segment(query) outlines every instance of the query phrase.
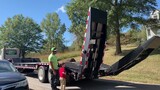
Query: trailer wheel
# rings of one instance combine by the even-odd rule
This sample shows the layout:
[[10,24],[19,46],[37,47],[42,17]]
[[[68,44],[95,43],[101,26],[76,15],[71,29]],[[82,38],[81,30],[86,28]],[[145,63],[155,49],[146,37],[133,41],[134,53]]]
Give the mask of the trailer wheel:
[[38,69],[38,77],[39,81],[43,83],[47,82],[48,76],[47,77],[48,71],[44,69],[46,68],[44,66],[40,66]]
[[73,58],[68,61],[70,62],[75,62],[77,61]]

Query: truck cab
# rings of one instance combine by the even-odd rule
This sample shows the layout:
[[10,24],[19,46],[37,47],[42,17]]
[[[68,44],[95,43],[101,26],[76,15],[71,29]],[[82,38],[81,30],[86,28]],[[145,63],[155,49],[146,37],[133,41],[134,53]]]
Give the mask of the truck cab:
[[6,59],[7,60],[13,58],[20,58],[20,52],[18,48],[2,48],[0,51],[0,60]]

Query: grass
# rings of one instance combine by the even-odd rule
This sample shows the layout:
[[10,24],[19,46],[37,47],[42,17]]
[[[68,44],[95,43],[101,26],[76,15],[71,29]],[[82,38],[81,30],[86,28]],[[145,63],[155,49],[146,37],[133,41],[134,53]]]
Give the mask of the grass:
[[[74,52],[69,52],[59,53],[58,52],[56,56],[57,56],[59,60],[65,60],[79,56],[80,56],[80,51],[72,51]],[[41,61],[44,62],[48,62],[48,57],[50,53],[48,54],[42,55],[44,54],[37,53],[39,54],[31,54],[27,57],[40,58]]]
[[[107,76],[101,78],[105,79],[112,79],[125,81],[129,81],[145,83],[160,84],[160,54],[154,54],[154,53],[151,55],[143,61],[140,63],[136,65],[130,69],[123,72],[116,76]],[[136,48],[136,47],[132,45],[127,45],[129,46],[122,46],[122,49],[123,53],[121,55],[117,56],[114,55],[115,49],[115,47],[108,47],[108,49],[109,50],[105,51],[105,54],[103,58],[103,63],[110,65],[111,65],[117,61],[125,55],[130,51],[135,48]],[[70,59],[71,58],[75,58],[76,60],[80,60],[80,51],[75,51],[73,52],[60,53],[56,55],[62,60]],[[42,61],[46,62],[47,60],[48,55],[42,55],[38,54],[40,55],[36,55],[34,56],[33,54],[33,57],[39,57]],[[158,53],[160,53],[159,51]]]

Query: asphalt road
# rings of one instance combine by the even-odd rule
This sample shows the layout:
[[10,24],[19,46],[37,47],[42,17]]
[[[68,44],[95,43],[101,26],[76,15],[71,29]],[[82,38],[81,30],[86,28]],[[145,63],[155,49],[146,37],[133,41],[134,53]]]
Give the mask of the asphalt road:
[[[86,81],[84,80],[76,82],[75,82],[72,84],[66,87],[67,90],[160,90],[160,85],[143,84],[138,83],[128,82],[113,80],[98,79],[96,80]],[[38,80],[36,75],[29,75],[25,76],[27,77],[29,84],[30,90],[51,90],[50,84],[48,83],[42,83]],[[58,87],[59,89],[59,86]]]

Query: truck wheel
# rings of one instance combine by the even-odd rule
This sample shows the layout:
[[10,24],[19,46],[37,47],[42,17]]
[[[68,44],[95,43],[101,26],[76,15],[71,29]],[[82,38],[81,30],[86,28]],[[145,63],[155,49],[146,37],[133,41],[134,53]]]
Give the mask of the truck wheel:
[[48,71],[44,69],[46,68],[44,66],[40,66],[38,69],[38,77],[39,81],[43,83],[47,82],[48,76],[47,77]]

